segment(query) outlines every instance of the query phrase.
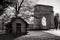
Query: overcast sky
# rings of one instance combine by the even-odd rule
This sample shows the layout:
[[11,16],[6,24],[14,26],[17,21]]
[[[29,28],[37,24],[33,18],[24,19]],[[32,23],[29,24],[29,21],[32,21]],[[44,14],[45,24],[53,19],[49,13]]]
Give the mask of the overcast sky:
[[54,11],[55,13],[58,12],[60,13],[60,0],[40,0],[36,3],[41,4],[50,5],[54,7]]

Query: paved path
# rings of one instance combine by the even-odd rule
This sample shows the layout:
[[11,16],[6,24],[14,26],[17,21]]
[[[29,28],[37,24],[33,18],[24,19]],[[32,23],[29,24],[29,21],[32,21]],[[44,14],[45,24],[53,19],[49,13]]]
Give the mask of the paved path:
[[[28,35],[27,35],[20,37],[19,37],[13,40],[60,40],[60,37],[57,36],[46,31],[28,31]],[[49,30],[48,29],[48,31],[49,31]]]
[[43,31],[45,32],[58,36],[60,36],[60,30],[59,29],[55,30],[56,29],[52,30]]

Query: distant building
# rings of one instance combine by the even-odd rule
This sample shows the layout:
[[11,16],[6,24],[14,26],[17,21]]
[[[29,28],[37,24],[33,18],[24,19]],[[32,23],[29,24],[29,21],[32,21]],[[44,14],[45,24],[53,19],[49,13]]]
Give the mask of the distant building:
[[38,4],[34,6],[34,15],[36,19],[34,22],[34,28],[32,29],[49,29],[54,28],[54,16],[53,7],[48,5],[42,5]]

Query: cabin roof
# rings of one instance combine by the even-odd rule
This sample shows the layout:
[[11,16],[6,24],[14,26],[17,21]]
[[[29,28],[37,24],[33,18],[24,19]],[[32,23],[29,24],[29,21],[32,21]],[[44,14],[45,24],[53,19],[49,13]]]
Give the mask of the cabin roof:
[[28,24],[23,18],[19,17],[15,18],[12,18],[11,22],[12,22],[17,19],[20,19],[27,24]]
[[20,17],[16,17],[18,18],[11,18],[13,19],[9,22],[4,25],[6,25],[10,24],[16,20],[16,19],[20,19],[25,23],[28,25],[28,24],[25,20]]

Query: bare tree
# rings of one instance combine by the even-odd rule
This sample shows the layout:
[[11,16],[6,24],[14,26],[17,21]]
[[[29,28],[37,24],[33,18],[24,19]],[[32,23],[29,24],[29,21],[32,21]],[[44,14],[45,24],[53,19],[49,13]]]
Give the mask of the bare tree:
[[[10,11],[7,10],[7,12],[6,13],[3,13],[3,16],[5,14],[5,16],[8,16],[6,17],[6,20],[10,20],[11,18],[10,17],[11,17],[11,15],[9,15],[14,13],[17,19],[18,15],[26,20],[29,20],[29,19],[32,15],[34,15],[34,8],[33,8],[33,5],[35,5],[34,2],[36,2],[36,1],[33,2],[33,1],[30,0],[15,0],[15,1],[13,1],[12,3],[11,2],[8,2],[5,4],[8,6],[11,4],[13,5],[13,8],[15,8],[15,10],[14,10],[15,12],[12,12],[13,11],[6,7],[7,9],[9,9]],[[9,14],[6,14],[6,13],[9,13]],[[12,8],[11,6],[10,8]],[[12,0],[11,0],[12,1]],[[8,4],[8,5],[7,4]],[[12,12],[12,13],[11,12]],[[13,15],[12,16],[13,16]],[[20,15],[21,15],[21,16]],[[4,18],[4,17],[3,18]]]

